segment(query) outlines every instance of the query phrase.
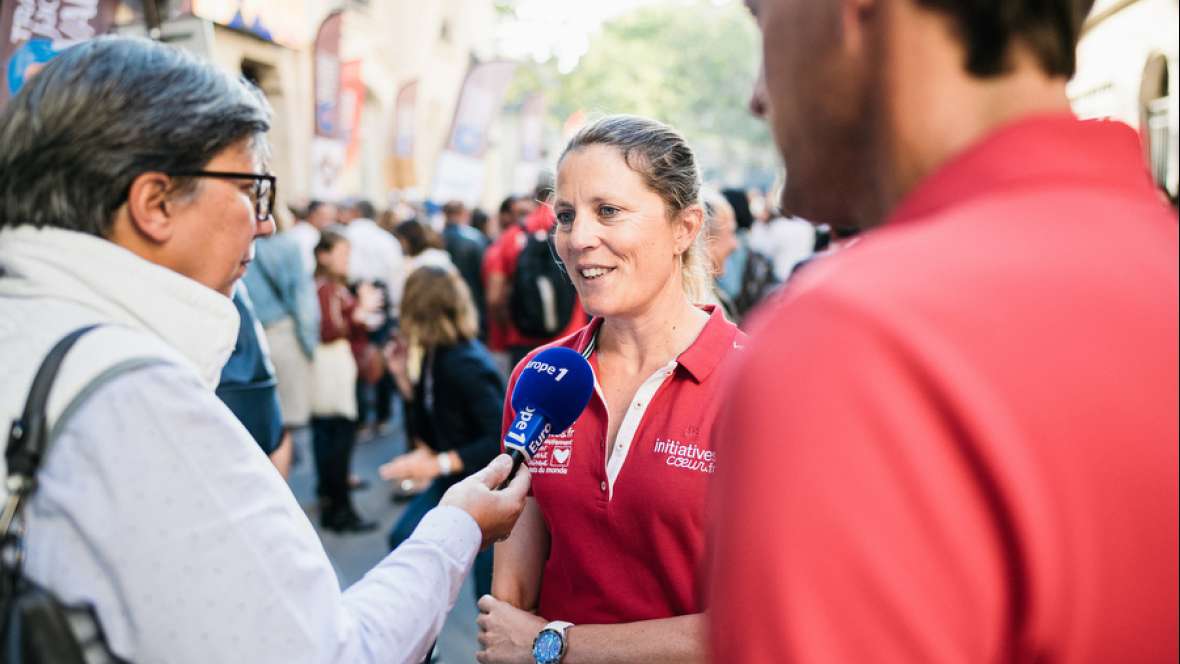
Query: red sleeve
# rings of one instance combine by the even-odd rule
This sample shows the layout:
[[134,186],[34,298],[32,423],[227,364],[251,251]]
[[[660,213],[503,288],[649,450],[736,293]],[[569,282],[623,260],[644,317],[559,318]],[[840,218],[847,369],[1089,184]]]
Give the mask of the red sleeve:
[[506,249],[505,251],[506,244],[511,236],[510,230],[505,230],[488,249],[485,253],[483,264],[483,268],[485,279],[490,275],[507,275],[508,273],[504,265]]
[[347,332],[347,326],[343,324],[340,303],[336,293],[336,285],[330,282],[325,281],[317,283],[317,295],[320,307],[320,340],[324,343],[328,343],[345,336]]
[[786,300],[763,319],[739,365],[727,412],[718,426],[719,474],[711,513],[725,516],[713,522],[710,635],[713,660],[766,664],[789,662],[979,662],[1003,660],[1008,563],[974,467],[946,406],[902,340],[921,335],[899,335],[830,295],[814,292]]

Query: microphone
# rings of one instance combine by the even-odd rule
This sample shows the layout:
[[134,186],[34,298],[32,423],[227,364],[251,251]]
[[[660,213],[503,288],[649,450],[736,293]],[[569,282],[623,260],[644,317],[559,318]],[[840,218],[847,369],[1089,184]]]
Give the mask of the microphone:
[[579,352],[563,347],[553,347],[540,352],[532,358],[520,373],[511,396],[511,404],[516,414],[503,439],[504,448],[513,460],[512,470],[501,488],[513,478],[521,464],[529,460],[540,450],[551,433],[564,431],[578,418],[587,405],[594,390],[594,375],[588,362]]

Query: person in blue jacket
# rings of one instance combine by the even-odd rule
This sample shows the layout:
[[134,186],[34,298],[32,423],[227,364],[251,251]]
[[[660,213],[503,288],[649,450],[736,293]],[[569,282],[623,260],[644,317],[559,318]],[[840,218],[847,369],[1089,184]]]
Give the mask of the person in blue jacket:
[[234,349],[222,371],[216,394],[244,426],[266,455],[273,457],[283,436],[283,427],[277,391],[277,383],[261,327],[256,316],[246,287],[240,280],[234,287],[232,300],[238,311],[241,321]]

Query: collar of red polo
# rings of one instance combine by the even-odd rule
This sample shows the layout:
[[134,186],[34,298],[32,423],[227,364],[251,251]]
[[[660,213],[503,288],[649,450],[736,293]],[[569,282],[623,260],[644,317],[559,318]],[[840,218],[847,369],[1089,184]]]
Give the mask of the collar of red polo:
[[1124,123],[1105,120],[1079,120],[1068,112],[1025,117],[1001,127],[951,159],[920,183],[905,197],[890,216],[888,223],[902,223],[929,216],[980,195],[1027,186],[1042,186],[1058,183],[1087,183],[1097,187],[1110,187],[1141,190],[1153,187],[1137,134]]
[[[678,368],[683,370],[697,383],[703,382],[717,367],[730,349],[737,346],[737,328],[724,317],[720,307],[710,304],[698,306],[710,315],[708,321],[692,344],[676,358]],[[573,340],[572,347],[589,359],[596,348],[598,333],[604,320],[600,317],[595,317]]]

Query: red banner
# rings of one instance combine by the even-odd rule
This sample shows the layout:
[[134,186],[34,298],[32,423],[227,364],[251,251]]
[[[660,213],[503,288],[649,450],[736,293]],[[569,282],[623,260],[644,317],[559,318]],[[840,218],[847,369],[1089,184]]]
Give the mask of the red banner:
[[119,0],[3,0],[0,4],[0,106],[16,94],[26,82],[50,60],[66,48],[107,32],[111,26]]
[[359,151],[363,128],[362,123],[365,98],[365,87],[362,77],[362,64],[360,60],[354,60],[341,64],[341,100],[340,105],[341,139],[346,145],[345,167],[351,166],[355,161]]

